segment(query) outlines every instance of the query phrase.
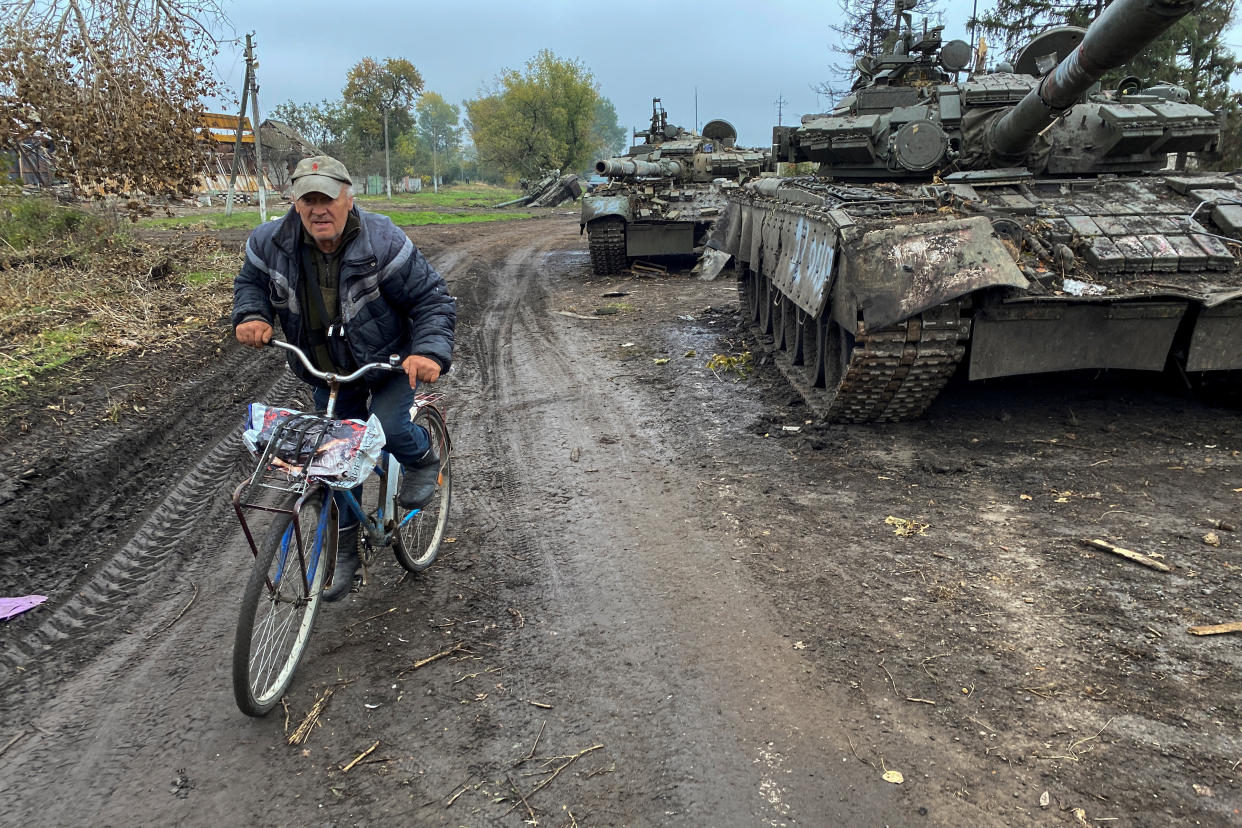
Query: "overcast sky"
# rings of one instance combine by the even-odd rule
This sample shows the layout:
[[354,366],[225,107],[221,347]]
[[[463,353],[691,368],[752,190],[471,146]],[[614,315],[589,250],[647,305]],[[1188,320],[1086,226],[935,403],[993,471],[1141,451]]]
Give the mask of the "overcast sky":
[[[840,59],[830,48],[839,11],[837,0],[715,0],[709,3],[636,1],[608,4],[562,0],[462,0],[458,2],[400,2],[303,0],[293,4],[226,0],[225,8],[243,45],[224,47],[218,65],[224,81],[239,94],[244,74],[244,33],[255,33],[261,118],[282,102],[310,103],[340,97],[347,71],[362,58],[408,58],[423,76],[425,91],[435,91],[453,104],[482,96],[504,68],[520,69],[544,47],[563,59],[577,59],[594,77],[602,94],[613,102],[626,135],[649,124],[652,97],[660,97],[672,123],[691,128],[719,117],[735,125],[741,146],[768,146],[779,114],[781,124],[797,123],[803,113],[821,111],[828,103],[810,88],[829,78],[829,66]],[[966,0],[945,1],[945,39],[969,39],[963,25],[972,5]]]

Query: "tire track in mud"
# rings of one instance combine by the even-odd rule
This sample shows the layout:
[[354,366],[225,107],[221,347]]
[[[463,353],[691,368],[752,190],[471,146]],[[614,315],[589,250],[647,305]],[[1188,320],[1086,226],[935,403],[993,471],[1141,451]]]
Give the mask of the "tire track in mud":
[[[6,642],[0,654],[0,691],[5,692],[0,710],[9,710],[20,698],[35,699],[44,696],[48,688],[62,678],[65,659],[57,655],[58,646],[72,640],[75,660],[90,657],[108,645],[120,625],[141,621],[148,603],[163,585],[162,576],[181,563],[195,565],[194,552],[207,546],[207,540],[234,530],[227,520],[233,514],[229,498],[233,483],[248,471],[249,460],[241,445],[239,429],[233,427],[176,483],[135,534],[97,567],[84,586],[39,619],[37,626]],[[301,384],[287,371],[260,397],[271,400],[289,399]],[[213,374],[218,378],[233,375],[254,355],[239,351]],[[113,498],[108,499],[97,509],[111,509]]]

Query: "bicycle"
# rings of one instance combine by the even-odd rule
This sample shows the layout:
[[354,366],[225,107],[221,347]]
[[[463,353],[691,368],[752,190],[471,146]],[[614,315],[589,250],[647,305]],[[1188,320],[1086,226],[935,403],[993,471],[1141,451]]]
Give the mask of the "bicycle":
[[[265,408],[262,424],[252,424],[254,445],[246,444],[258,459],[255,471],[234,490],[232,502],[255,560],[243,597],[232,656],[234,696],[240,710],[250,716],[264,716],[280,701],[309,642],[323,589],[330,585],[336,560],[339,499],[360,524],[360,558],[364,580],[370,560],[376,550],[391,546],[399,565],[413,573],[422,572],[434,563],[444,537],[451,500],[451,443],[441,394],[416,394],[410,418],[427,430],[440,461],[439,486],[433,499],[421,508],[405,511],[397,502],[403,467],[382,449],[382,432],[376,420],[360,430],[359,422],[333,419],[339,387],[375,370],[404,372],[395,355],[386,363],[369,363],[344,376],[317,371],[303,351],[290,343],[274,340],[269,344],[294,352],[309,372],[329,383],[330,395],[324,414]],[[376,509],[368,513],[352,492],[373,475],[380,479]],[[276,515],[259,545],[246,516],[247,511],[271,512]]]

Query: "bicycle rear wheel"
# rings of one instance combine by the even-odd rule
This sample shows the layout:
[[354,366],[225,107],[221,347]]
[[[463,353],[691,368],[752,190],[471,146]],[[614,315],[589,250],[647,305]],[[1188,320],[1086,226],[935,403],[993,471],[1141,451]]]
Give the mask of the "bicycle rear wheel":
[[[321,486],[307,494],[298,512],[298,526],[305,558],[305,581],[292,514],[278,513],[262,543],[244,593],[233,649],[233,681],[235,698],[240,711],[251,716],[262,716],[269,712],[281,699],[308,644],[328,566],[329,538],[335,539],[335,526],[329,527],[328,489]],[[283,507],[292,510],[296,501],[291,499]]]
[[439,485],[433,498],[422,509],[407,511],[397,505],[395,512],[398,524],[393,543],[395,555],[400,565],[412,573],[425,570],[435,561],[444,536],[450,510],[452,485],[451,462],[447,427],[440,413],[433,405],[419,407],[413,421],[427,430],[431,438],[431,445],[438,453],[440,461]]

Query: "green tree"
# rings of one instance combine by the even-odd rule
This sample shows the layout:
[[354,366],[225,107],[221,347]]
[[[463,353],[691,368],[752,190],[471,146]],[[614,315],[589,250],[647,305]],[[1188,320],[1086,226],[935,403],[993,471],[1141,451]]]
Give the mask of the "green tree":
[[596,148],[593,142],[593,127],[599,94],[593,76],[579,61],[558,59],[550,50],[543,50],[526,64],[524,73],[511,69],[503,71],[496,81],[496,89],[490,95],[465,103],[469,128],[481,162],[495,164],[511,174],[531,178],[548,169],[577,170],[589,163]]
[[343,97],[363,148],[367,146],[366,138],[382,135],[385,164],[385,175],[388,193],[391,198],[391,172],[389,160],[389,131],[404,132],[412,127],[411,109],[423,86],[421,74],[408,60],[400,58],[387,58],[382,64],[367,56],[348,71]]
[[291,100],[273,107],[271,118],[287,123],[325,154],[336,156],[341,151],[345,138],[350,126],[344,104],[340,101],[331,101],[324,99],[318,104],[297,104]]
[[423,143],[430,148],[432,159],[432,175],[433,189],[438,193],[439,162],[447,158],[460,144],[461,130],[459,126],[460,110],[458,106],[447,103],[438,93],[428,92],[423,95],[416,106],[418,134]]
[[132,196],[131,209],[145,211],[141,196],[183,196],[193,190],[202,167],[200,140],[204,99],[219,91],[208,65],[217,48],[211,30],[226,21],[214,0],[20,0],[0,5],[0,146],[20,152],[34,142],[50,149],[58,174],[80,193],[91,197]]
[[601,158],[618,155],[625,151],[628,137],[626,129],[621,126],[615,107],[608,98],[600,97],[597,102],[592,125],[592,143],[595,148],[593,154]]

